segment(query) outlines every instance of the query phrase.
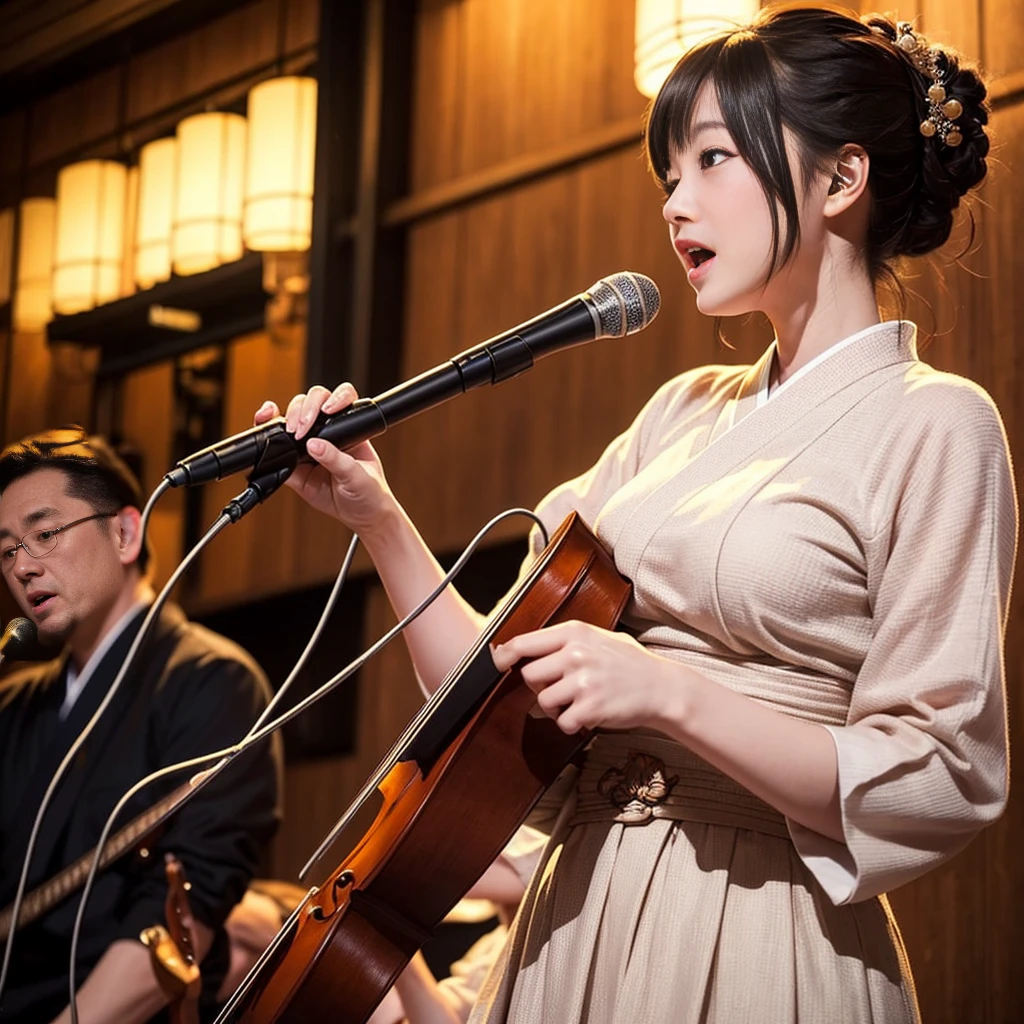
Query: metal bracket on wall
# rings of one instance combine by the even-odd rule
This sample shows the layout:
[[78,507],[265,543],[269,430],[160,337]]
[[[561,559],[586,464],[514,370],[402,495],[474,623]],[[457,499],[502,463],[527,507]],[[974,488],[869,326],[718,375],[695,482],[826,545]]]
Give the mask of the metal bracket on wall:
[[47,327],[47,339],[97,347],[101,351],[97,378],[122,374],[149,364],[206,346],[222,344],[237,336],[263,329],[268,292],[264,291],[262,254],[250,252],[241,259],[194,277],[177,277],[146,290],[81,313],[55,317]]

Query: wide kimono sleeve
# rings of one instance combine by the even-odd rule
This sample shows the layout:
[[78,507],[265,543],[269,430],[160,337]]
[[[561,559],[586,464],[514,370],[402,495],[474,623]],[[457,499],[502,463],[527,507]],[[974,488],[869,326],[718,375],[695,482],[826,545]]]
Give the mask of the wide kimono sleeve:
[[874,634],[855,684],[845,727],[829,727],[836,745],[844,845],[790,822],[790,831],[798,851],[836,905],[867,899],[909,881],[959,852],[979,830],[1002,813],[1008,796],[1008,760],[1003,661],[1003,642],[1017,540],[1017,508],[1006,438],[997,412],[986,394],[966,382],[941,382],[918,398],[925,421],[904,443],[906,467],[893,510],[866,545]]
[[[117,927],[118,936],[136,939],[143,928],[163,921],[166,890],[162,854],[172,852],[182,861],[190,884],[189,902],[196,919],[216,931],[239,900],[264,858],[279,821],[281,754],[277,736],[243,753],[214,781],[176,813],[157,842],[151,868],[138,874],[131,890],[128,911]],[[269,684],[254,663],[237,655],[225,640],[190,624],[190,642],[179,649],[154,701],[151,741],[158,747],[160,764],[170,764],[232,745],[245,735],[269,700]]]

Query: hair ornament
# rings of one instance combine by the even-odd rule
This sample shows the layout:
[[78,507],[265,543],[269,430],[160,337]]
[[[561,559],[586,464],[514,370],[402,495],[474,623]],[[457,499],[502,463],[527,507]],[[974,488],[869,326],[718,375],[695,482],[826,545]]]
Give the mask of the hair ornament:
[[929,138],[937,136],[946,145],[952,147],[959,146],[964,138],[956,122],[963,112],[963,106],[957,98],[948,97],[942,81],[942,72],[939,67],[939,48],[929,45],[924,37],[915,33],[910,22],[898,22],[895,44],[910,60],[919,73],[931,82],[926,92],[929,109],[928,115],[918,127],[922,135]]

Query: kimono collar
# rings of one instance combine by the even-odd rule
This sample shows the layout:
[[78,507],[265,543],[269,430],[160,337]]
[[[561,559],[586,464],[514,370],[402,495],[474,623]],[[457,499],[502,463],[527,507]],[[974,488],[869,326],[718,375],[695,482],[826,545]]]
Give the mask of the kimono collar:
[[[888,320],[868,327],[835,343],[802,367],[771,392],[772,399],[781,392],[789,389],[798,381],[813,374],[822,365],[831,362],[841,353],[848,353],[842,361],[843,365],[859,366],[865,372],[893,361],[916,361],[918,357],[916,344],[917,326],[910,320]],[[749,369],[742,379],[737,396],[738,401],[749,400],[753,406],[760,407],[768,400],[767,387],[778,341],[774,338],[764,353]]]

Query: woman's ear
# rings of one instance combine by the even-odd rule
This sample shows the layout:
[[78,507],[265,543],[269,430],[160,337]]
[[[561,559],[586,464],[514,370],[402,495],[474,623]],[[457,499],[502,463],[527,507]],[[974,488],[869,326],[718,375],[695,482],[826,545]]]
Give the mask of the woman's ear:
[[870,165],[870,158],[862,147],[852,144],[847,144],[839,151],[828,189],[824,209],[825,217],[838,216],[854,205],[867,189]]

